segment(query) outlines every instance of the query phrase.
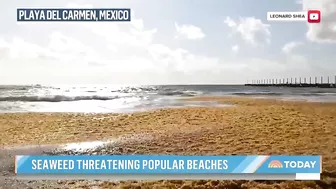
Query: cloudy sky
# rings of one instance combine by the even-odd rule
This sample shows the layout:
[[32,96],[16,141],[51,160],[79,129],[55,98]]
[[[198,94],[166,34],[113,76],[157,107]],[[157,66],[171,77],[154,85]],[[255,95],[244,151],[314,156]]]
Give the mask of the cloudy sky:
[[[224,84],[232,84],[243,83],[253,79],[319,76],[331,76],[336,75],[336,0],[305,0],[301,1],[289,0],[274,1],[264,0],[213,0],[209,1],[203,0],[110,0],[74,1],[12,0],[1,4],[0,9],[0,20],[2,24],[0,28],[0,84],[159,84],[195,84],[199,83]],[[132,21],[128,23],[87,23],[72,22],[62,23],[49,22],[39,23],[17,23],[16,18],[16,8],[35,8],[132,8]],[[322,13],[322,24],[308,24],[304,22],[268,22],[265,15],[269,11],[299,11],[309,9],[319,9]]]

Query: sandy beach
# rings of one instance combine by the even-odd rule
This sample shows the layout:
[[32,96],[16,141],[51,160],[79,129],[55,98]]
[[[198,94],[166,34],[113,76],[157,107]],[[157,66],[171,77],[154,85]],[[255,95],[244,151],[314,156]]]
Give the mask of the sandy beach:
[[234,105],[230,107],[208,107],[164,109],[130,114],[85,114],[63,113],[30,113],[0,114],[0,124],[2,131],[0,135],[0,146],[55,144],[101,140],[120,140],[124,141],[113,149],[113,153],[130,154],[168,154],[201,155],[257,154],[262,155],[291,154],[314,154],[323,156],[323,168],[322,181],[308,181],[304,182],[284,181],[279,182],[263,181],[157,181],[104,182],[72,181],[57,182],[61,185],[65,184],[69,187],[81,188],[90,188],[97,185],[103,188],[140,188],[200,188],[336,188],[336,103],[293,102],[261,99],[224,97],[196,97],[188,100],[214,101]]

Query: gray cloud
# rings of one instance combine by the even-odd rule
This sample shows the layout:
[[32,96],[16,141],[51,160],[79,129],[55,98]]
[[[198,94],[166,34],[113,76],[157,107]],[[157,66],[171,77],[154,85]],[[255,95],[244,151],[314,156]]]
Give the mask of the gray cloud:
[[303,10],[316,9],[321,11],[321,23],[315,24],[308,24],[308,28],[307,37],[310,41],[321,43],[336,43],[336,0],[304,0],[301,2],[303,6]]

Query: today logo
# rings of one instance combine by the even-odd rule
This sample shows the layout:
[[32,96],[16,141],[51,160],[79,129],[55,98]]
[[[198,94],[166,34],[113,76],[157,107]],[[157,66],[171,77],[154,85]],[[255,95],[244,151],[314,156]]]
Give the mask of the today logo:
[[[314,168],[316,163],[316,161],[283,161],[283,163],[277,160],[273,160],[268,164],[268,168]],[[283,165],[284,163],[284,167]]]
[[283,162],[285,166],[283,167],[288,168],[315,168],[316,162],[317,161],[283,161]]
[[[317,161],[283,161],[283,163],[277,160],[273,160],[268,164],[268,168],[315,168],[316,162]],[[283,165],[284,163],[284,167]]]

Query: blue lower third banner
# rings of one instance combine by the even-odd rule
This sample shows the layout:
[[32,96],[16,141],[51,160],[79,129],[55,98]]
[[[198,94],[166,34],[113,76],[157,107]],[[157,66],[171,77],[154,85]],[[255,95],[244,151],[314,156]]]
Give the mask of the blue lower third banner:
[[321,156],[186,156],[164,155],[118,155],[104,156],[87,155],[83,156],[16,156],[15,165],[15,173],[19,176],[27,176],[31,175],[30,179],[43,175],[43,179],[54,178],[60,179],[64,176],[69,179],[83,179],[90,178],[95,179],[112,178],[114,176],[117,180],[130,178],[137,179],[235,179],[252,179],[256,180],[260,179],[283,180],[315,180],[320,179],[320,174],[322,170],[322,163]]
[[34,9],[32,8],[26,9],[17,9],[17,21],[56,21],[115,21],[124,22],[131,21],[131,9],[121,9],[117,8],[107,9]]

